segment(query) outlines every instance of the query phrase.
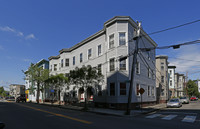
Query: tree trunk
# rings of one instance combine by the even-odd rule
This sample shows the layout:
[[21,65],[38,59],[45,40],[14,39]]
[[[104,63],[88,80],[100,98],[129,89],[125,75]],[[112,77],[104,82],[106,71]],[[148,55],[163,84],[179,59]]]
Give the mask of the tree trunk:
[[37,82],[37,96],[36,100],[39,105],[39,101],[40,91],[40,84],[41,83]]
[[84,88],[84,92],[85,96],[84,94],[85,100],[84,104],[85,103],[84,109],[87,110],[88,110],[87,103],[87,88]]
[[58,91],[58,100],[60,106],[60,88]]

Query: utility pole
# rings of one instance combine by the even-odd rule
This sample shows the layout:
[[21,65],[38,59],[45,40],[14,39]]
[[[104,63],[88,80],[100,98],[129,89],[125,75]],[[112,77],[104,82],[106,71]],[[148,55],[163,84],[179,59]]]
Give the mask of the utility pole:
[[128,101],[127,106],[126,115],[130,115],[131,106],[132,94],[133,88],[134,78],[135,68],[137,61],[138,47],[138,42],[140,34],[141,24],[139,21],[138,23],[135,37],[132,39],[136,40],[135,49],[133,56],[132,64],[131,75],[130,85],[129,92]]

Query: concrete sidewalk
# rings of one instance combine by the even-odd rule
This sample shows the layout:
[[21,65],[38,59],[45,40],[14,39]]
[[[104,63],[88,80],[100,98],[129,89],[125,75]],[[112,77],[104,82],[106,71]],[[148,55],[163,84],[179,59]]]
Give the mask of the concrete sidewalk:
[[[90,112],[100,114],[106,115],[121,116],[127,116],[129,115],[125,115],[125,110],[119,110],[104,108],[88,108],[87,112]],[[144,108],[137,110],[131,110],[131,112],[129,116],[134,116],[146,114],[166,108],[166,104],[156,104],[156,105],[144,107]],[[53,106],[65,109],[74,110],[83,111],[83,109],[84,107],[77,106],[67,105],[59,105],[58,103],[54,103],[52,104],[48,102],[43,102],[45,103],[40,103],[41,105],[52,106]]]

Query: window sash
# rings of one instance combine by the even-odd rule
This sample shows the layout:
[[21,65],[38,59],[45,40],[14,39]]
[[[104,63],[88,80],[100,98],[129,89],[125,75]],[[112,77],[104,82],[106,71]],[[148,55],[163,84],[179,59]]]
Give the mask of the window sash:
[[113,34],[109,36],[109,46],[110,50],[112,48],[114,48],[114,34]]
[[84,61],[83,60],[83,54],[81,52],[80,57],[80,62]]
[[63,67],[63,58],[61,61],[61,67]]
[[120,70],[126,70],[126,60],[121,60],[120,63]]
[[115,96],[115,83],[110,83],[110,96]]
[[57,64],[54,64],[54,71],[57,71]]
[[98,57],[101,53],[101,45],[99,45],[98,48]]
[[73,65],[75,65],[75,55],[73,58]]
[[121,33],[123,32],[119,33],[119,45],[122,46],[120,45],[125,45],[126,41],[125,36],[125,32]]
[[69,59],[67,59],[69,58],[65,59],[65,66],[68,67],[69,65]]
[[88,49],[88,59],[90,59],[92,55],[92,49]]
[[110,71],[114,71],[115,70],[115,66],[114,62],[115,64],[114,59],[115,58],[111,59],[110,60]]
[[120,83],[120,95],[126,95],[126,83]]

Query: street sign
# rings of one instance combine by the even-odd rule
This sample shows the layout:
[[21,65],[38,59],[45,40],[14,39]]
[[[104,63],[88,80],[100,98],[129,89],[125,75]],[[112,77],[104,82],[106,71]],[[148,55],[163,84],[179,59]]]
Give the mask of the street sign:
[[54,91],[52,88],[51,92],[53,93]]
[[140,88],[139,93],[142,94],[146,91],[142,88]]

